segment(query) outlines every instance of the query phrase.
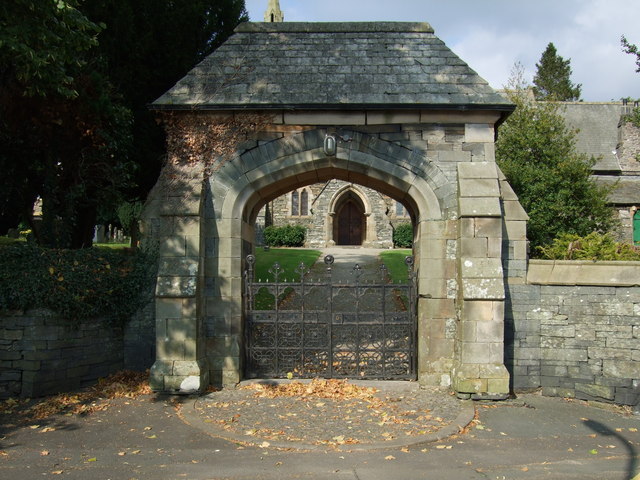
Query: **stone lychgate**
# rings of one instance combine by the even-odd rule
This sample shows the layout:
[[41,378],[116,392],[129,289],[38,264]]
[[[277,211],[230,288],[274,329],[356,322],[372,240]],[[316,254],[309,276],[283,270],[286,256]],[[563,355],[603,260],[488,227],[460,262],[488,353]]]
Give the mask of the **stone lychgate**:
[[[365,186],[402,203],[408,209],[415,231],[414,254],[417,273],[417,380],[426,385],[448,385],[462,396],[499,399],[509,393],[509,374],[504,364],[505,282],[522,282],[526,272],[526,215],[495,162],[496,128],[514,108],[436,37],[428,23],[269,23],[241,23],[235,34],[152,105],[162,118],[199,125],[217,121],[238,122],[248,115],[258,114],[264,121],[227,155],[217,155],[214,150],[190,151],[189,135],[179,142],[170,130],[169,163],[148,202],[145,224],[159,242],[160,255],[156,297],[157,358],[151,373],[153,389],[165,391],[203,390],[209,383],[231,385],[243,379],[244,323],[242,274],[245,256],[254,249],[256,217],[262,206],[286,192],[334,179]],[[195,156],[208,165],[204,172],[185,160]]]

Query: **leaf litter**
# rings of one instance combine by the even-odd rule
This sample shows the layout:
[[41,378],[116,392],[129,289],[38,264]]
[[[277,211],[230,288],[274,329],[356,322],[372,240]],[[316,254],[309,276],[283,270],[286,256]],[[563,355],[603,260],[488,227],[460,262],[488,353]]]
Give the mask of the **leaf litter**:
[[437,432],[459,414],[460,404],[443,389],[391,392],[381,392],[375,388],[363,386],[336,379],[315,379],[307,383],[297,381],[279,384],[252,384],[207,395],[196,407],[205,417],[204,421],[218,426],[228,432],[252,437],[257,445],[262,441],[292,441],[310,443],[332,447],[374,442],[384,442]]
[[[10,415],[14,414],[26,421],[42,420],[56,414],[79,415],[85,415],[108,409],[110,405],[109,401],[118,398],[124,398],[135,399],[142,395],[150,394],[151,390],[148,382],[149,372],[136,372],[123,370],[98,380],[96,384],[82,391],[74,393],[62,393],[35,400],[27,399],[16,399],[10,398],[0,403],[0,415]],[[45,427],[40,433],[46,433],[56,430],[50,427]],[[40,425],[30,425],[31,429],[38,429]]]

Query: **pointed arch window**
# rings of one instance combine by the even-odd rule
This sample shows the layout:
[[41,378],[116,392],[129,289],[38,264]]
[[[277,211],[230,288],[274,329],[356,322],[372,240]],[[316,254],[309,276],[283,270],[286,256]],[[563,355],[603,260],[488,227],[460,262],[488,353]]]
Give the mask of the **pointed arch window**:
[[310,194],[307,188],[302,189],[291,192],[291,209],[290,207],[291,216],[308,216],[310,213],[309,207],[310,203]]
[[309,195],[308,191],[305,189],[301,191],[300,198],[300,215],[303,216],[308,216],[309,214]]

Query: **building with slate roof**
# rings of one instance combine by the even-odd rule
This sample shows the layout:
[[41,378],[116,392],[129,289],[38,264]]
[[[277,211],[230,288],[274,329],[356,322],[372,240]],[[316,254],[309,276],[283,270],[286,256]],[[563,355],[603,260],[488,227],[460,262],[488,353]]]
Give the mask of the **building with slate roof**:
[[[210,383],[231,385],[246,377],[259,376],[276,364],[297,376],[330,376],[367,377],[371,371],[414,378],[426,385],[448,385],[464,398],[503,398],[509,393],[509,375],[504,362],[504,335],[505,282],[523,282],[527,269],[526,214],[495,163],[496,128],[515,108],[437,37],[427,23],[273,23],[242,23],[234,35],[151,105],[166,121],[169,139],[168,164],[149,199],[145,224],[154,231],[161,248],[156,292],[157,358],[150,375],[154,389],[168,391],[202,390]],[[286,192],[299,191],[297,209],[314,201],[305,188],[344,181],[332,211],[326,211],[326,235],[336,229],[337,213],[345,204],[370,210],[360,225],[367,232],[377,221],[364,187],[402,205],[413,223],[417,297],[413,333],[395,335],[368,325],[358,335],[344,315],[332,315],[328,324],[319,312],[311,327],[293,322],[269,329],[269,314],[256,324],[250,315],[243,274],[246,255],[254,252],[257,215],[263,207]],[[223,157],[194,149],[206,126],[241,120],[249,113],[259,113],[268,121]],[[310,334],[311,342],[332,341],[329,350],[305,350],[296,343]],[[204,178],[189,160],[203,157],[210,165]],[[339,341],[342,330],[349,328],[353,351]],[[397,351],[380,345],[402,345],[415,335],[407,350]],[[274,347],[253,348],[261,342]],[[340,358],[353,359],[346,367]]]
[[561,111],[569,127],[577,131],[576,149],[596,159],[593,171],[595,180],[602,184],[616,186],[609,196],[609,202],[617,209],[622,226],[617,239],[627,242],[640,243],[640,216],[637,212],[640,205],[640,164],[638,160],[640,153],[640,129],[624,119],[638,104],[632,105],[625,102],[565,102]]

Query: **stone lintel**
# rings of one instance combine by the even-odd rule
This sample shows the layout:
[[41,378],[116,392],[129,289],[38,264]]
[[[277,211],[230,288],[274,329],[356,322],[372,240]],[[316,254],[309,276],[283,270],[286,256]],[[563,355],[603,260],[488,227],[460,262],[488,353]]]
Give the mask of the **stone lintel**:
[[497,165],[493,162],[469,162],[467,163],[462,163],[458,164],[458,177],[465,179],[498,179],[498,172]]
[[196,288],[197,280],[195,276],[186,276],[182,277],[178,276],[158,276],[156,287],[156,297],[184,298],[196,296]]
[[479,399],[485,396],[494,399],[502,399],[509,394],[509,374],[504,364],[500,363],[475,364],[471,363],[461,363],[455,365],[452,372],[452,386],[455,392],[462,395],[469,394],[475,396]]
[[478,179],[473,179],[459,178],[459,195],[462,197],[499,197],[500,192],[498,180],[494,178]]
[[504,300],[505,297],[504,284],[503,278],[462,278],[462,293],[464,300]]
[[459,197],[458,200],[460,217],[502,217],[502,211],[499,198],[495,197]]
[[495,139],[495,132],[492,124],[482,123],[467,123],[465,130],[465,142],[468,143],[493,143]]
[[151,368],[150,375],[150,380],[151,388],[155,391],[180,394],[191,394],[204,391],[209,386],[209,372],[206,359],[195,360],[166,360],[158,359]]

